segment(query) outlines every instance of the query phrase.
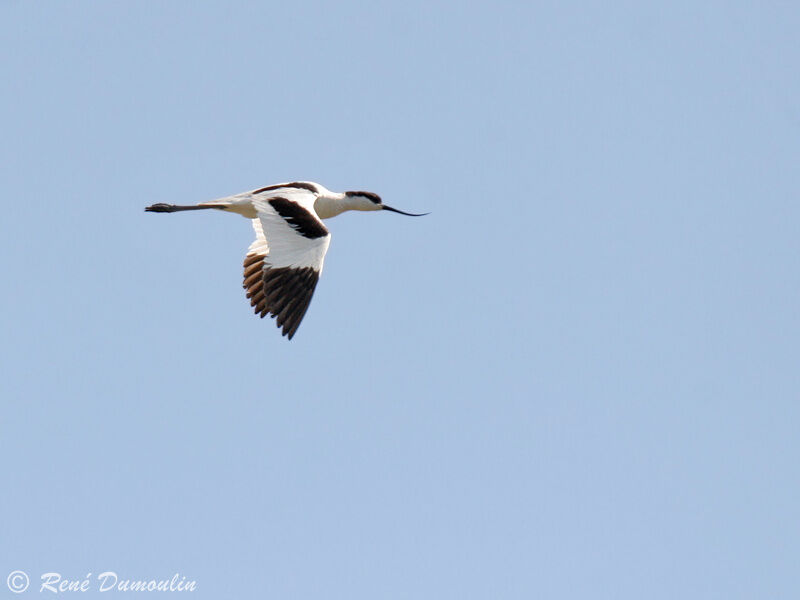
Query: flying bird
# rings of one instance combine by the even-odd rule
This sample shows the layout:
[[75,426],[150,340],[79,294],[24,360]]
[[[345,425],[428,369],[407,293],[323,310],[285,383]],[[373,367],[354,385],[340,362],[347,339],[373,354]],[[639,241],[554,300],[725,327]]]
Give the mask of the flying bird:
[[409,213],[387,206],[376,193],[360,191],[333,192],[314,182],[291,182],[277,184],[215,200],[187,206],[159,203],[146,207],[144,211],[167,213],[196,210],[213,209],[235,213],[251,220],[257,238],[249,246],[244,262],[244,289],[254,311],[262,318],[268,314],[274,318],[283,335],[292,339],[306,313],[323,267],[324,259],[330,243],[330,233],[321,220],[331,218],[349,210],[371,211],[384,210],[410,216],[422,216],[429,213],[417,214]]

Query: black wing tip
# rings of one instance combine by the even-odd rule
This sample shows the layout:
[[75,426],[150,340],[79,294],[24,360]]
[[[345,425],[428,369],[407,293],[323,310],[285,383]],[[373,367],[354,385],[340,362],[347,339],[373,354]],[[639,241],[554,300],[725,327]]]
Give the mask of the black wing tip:
[[254,276],[263,265],[264,256],[248,255],[244,262],[244,270],[246,295],[254,309],[254,313],[262,318],[268,315],[276,320],[276,325],[281,331],[281,335],[291,340],[294,336],[308,309],[319,278],[319,272],[311,267],[294,268],[286,267],[265,269],[261,278],[257,280]]

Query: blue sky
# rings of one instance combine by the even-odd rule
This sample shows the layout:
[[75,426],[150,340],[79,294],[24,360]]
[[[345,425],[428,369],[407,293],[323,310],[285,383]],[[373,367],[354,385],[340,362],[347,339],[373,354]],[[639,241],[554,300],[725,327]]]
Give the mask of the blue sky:
[[[195,598],[795,598],[800,591],[799,449],[800,251],[797,165],[800,157],[799,9],[790,2],[451,3],[0,2],[1,174],[4,194],[0,261],[7,285],[0,299],[2,365],[0,583],[16,568],[28,572],[35,597],[42,572],[77,580],[109,569],[129,579],[165,579],[177,572],[198,582]],[[293,342],[252,315],[241,288],[241,261],[253,233],[244,218],[214,213],[144,214],[153,202],[194,203],[296,178],[314,180],[334,190],[369,189],[397,208],[433,214],[416,220],[392,214],[348,213],[328,222],[333,239],[315,299]]]

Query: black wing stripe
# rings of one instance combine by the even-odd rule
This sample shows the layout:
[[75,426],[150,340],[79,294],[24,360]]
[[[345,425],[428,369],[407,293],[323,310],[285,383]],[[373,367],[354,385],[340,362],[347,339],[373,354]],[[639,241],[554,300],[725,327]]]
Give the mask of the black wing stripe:
[[270,198],[268,202],[279,215],[296,231],[301,235],[309,239],[315,239],[328,235],[328,231],[322,223],[304,207],[297,203],[284,198]]
[[288,188],[301,189],[309,191],[315,194],[319,192],[318,188],[313,184],[306,182],[293,182],[289,183],[271,185],[253,191],[252,194],[257,194],[269,191]]

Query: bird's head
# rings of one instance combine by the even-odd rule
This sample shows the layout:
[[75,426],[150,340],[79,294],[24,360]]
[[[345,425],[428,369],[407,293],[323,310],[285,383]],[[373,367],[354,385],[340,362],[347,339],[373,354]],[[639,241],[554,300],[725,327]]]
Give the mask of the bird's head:
[[405,212],[391,207],[384,204],[379,196],[374,193],[362,191],[346,191],[345,196],[348,200],[351,209],[365,211],[386,210],[409,216],[423,216],[429,213],[416,214]]

